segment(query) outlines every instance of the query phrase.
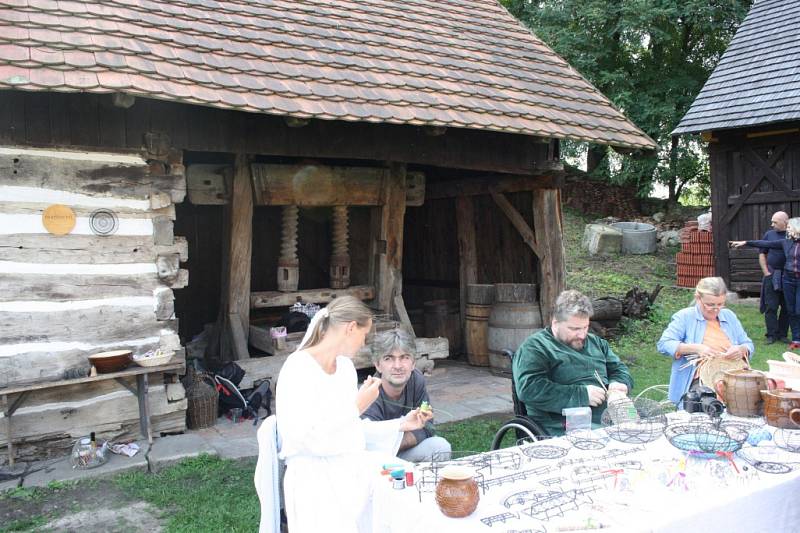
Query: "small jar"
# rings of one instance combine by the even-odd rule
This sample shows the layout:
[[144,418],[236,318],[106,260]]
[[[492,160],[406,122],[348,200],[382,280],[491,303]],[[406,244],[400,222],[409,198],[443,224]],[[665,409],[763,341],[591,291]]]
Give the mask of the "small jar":
[[477,507],[479,500],[478,485],[471,470],[467,468],[455,465],[450,465],[442,469],[439,474],[440,478],[437,484],[435,496],[437,504],[444,515],[453,518],[460,518],[468,516],[474,512]]

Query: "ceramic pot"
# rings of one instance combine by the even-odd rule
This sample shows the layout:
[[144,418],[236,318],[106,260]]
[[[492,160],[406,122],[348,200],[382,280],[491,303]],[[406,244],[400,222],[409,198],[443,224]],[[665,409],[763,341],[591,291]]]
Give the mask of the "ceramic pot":
[[778,428],[785,429],[796,429],[800,428],[800,393],[791,389],[776,389],[772,390],[762,390],[761,393],[764,400],[764,416],[768,425]]
[[478,485],[469,469],[458,466],[453,465],[443,468],[440,472],[435,494],[436,501],[442,513],[450,518],[460,518],[468,516],[474,512],[478,504],[479,498]]
[[741,369],[739,370],[727,370],[723,372],[723,378],[716,383],[717,392],[722,400],[726,405],[727,411],[730,415],[745,417],[755,417],[763,415],[763,400],[761,394],[762,390],[776,388],[775,381],[767,377],[761,372],[750,369]]

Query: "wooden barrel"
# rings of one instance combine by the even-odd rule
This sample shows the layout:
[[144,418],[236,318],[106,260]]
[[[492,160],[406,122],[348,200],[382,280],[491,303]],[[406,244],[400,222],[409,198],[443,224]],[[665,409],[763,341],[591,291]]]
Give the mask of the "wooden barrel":
[[469,364],[475,366],[489,366],[488,343],[488,320],[491,310],[491,305],[485,305],[467,303],[465,307],[465,314],[466,318],[465,325],[466,330],[465,333],[466,351]]
[[495,286],[490,284],[468,284],[466,290],[466,304],[492,305],[495,300]]
[[444,337],[448,339],[450,356],[461,352],[461,326],[459,305],[455,302],[450,300],[432,300],[423,303],[424,315],[425,333],[427,337]]
[[497,284],[496,289],[496,301],[491,310],[488,322],[487,342],[489,358],[489,364],[493,372],[501,374],[511,374],[511,360],[503,354],[503,350],[509,350],[514,353],[518,348],[529,336],[542,328],[542,320],[540,308],[536,296],[536,286],[531,284]]

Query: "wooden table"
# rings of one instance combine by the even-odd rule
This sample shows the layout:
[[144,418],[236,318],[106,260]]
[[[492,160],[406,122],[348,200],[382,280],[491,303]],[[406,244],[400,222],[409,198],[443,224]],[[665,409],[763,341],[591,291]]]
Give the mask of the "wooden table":
[[[0,388],[0,394],[4,401],[4,414],[7,424],[7,434],[9,463],[12,467],[15,463],[12,426],[12,415],[25,401],[31,392],[66,386],[114,379],[120,384],[137,397],[139,409],[140,429],[142,436],[147,438],[149,443],[153,442],[151,429],[149,408],[147,400],[149,385],[148,374],[183,371],[186,363],[180,361],[157,366],[147,367],[134,366],[123,371],[101,374],[96,376],[48,382],[5,388]],[[132,387],[124,378],[136,376],[137,388]]]

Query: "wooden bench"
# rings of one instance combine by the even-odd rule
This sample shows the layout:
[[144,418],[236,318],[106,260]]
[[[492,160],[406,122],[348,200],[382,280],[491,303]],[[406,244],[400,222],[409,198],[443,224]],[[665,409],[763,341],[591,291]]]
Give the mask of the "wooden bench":
[[[28,396],[32,392],[78,384],[95,382],[113,379],[137,397],[138,401],[141,435],[146,437],[149,443],[153,442],[151,429],[149,409],[147,399],[149,386],[148,375],[156,373],[184,373],[185,363],[181,361],[162,365],[150,367],[134,367],[118,372],[101,374],[91,377],[87,377],[4,388],[0,388],[0,394],[4,402],[4,415],[7,425],[8,453],[10,467],[15,464],[13,441],[12,416],[17,409],[22,406]],[[136,376],[137,388],[132,387],[124,378]]]

